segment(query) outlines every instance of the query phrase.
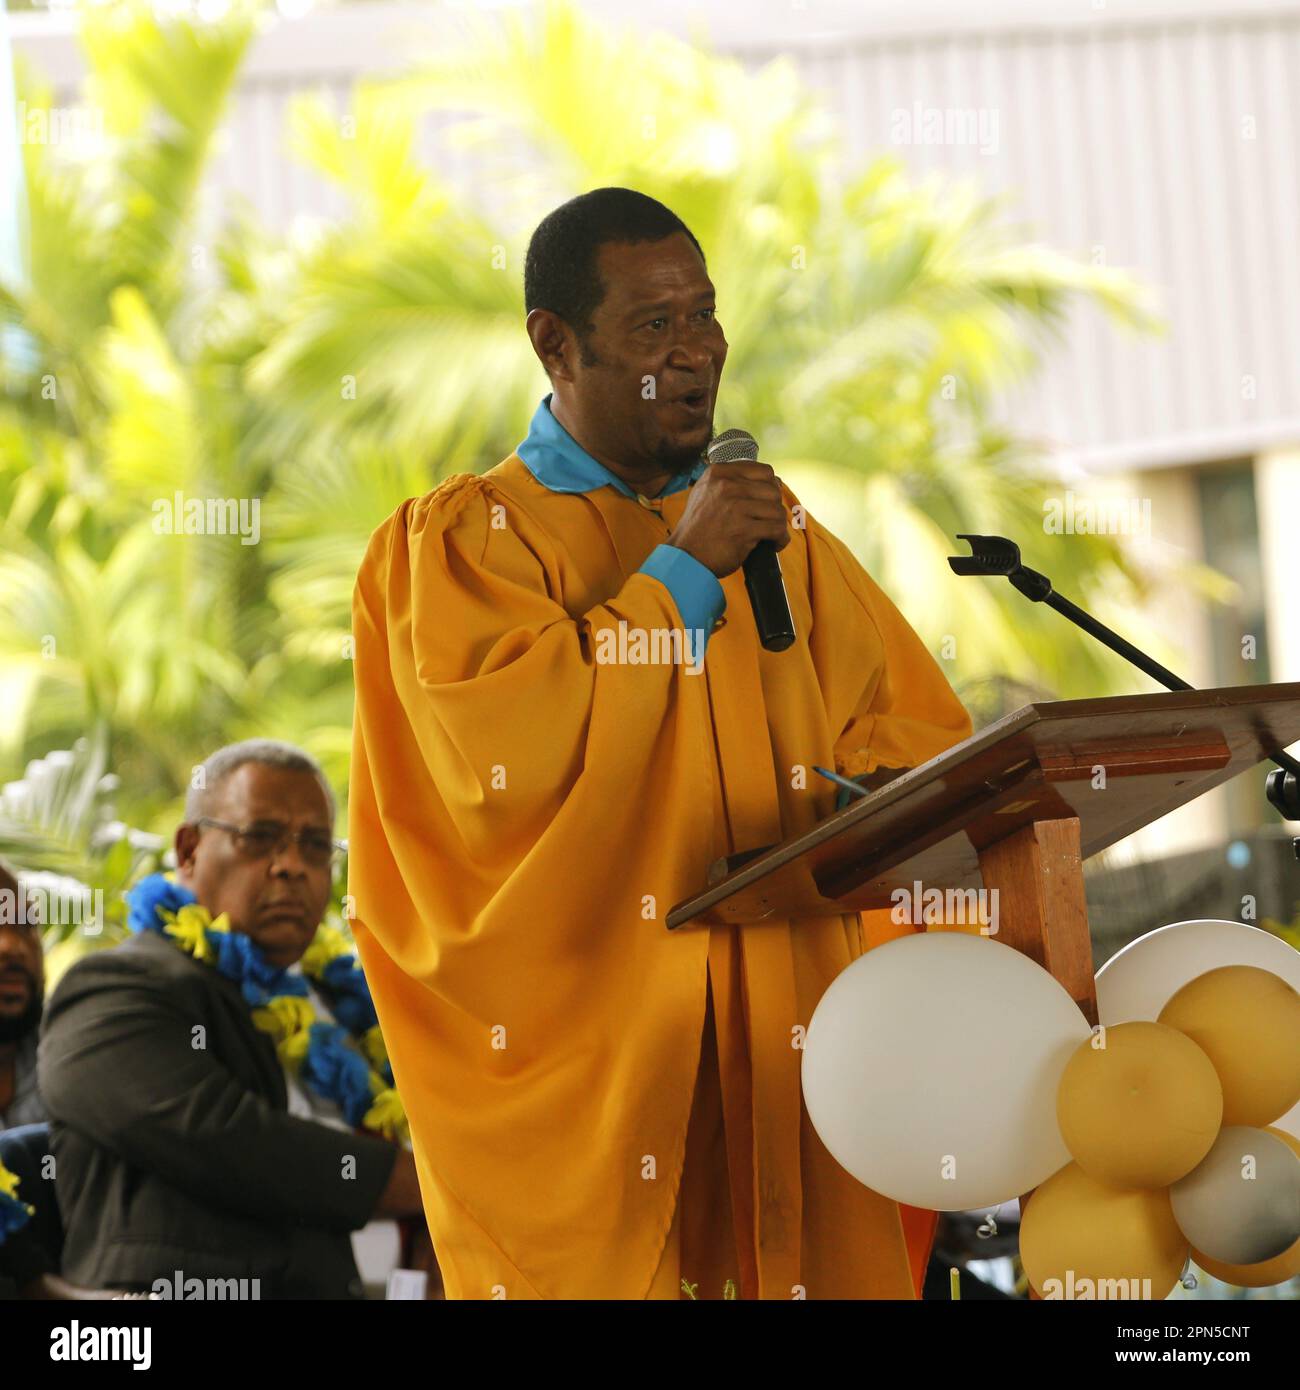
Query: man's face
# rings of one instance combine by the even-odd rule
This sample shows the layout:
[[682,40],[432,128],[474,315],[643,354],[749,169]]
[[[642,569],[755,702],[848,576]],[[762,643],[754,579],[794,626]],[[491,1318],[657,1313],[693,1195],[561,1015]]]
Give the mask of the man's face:
[[268,847],[278,826],[290,833],[303,831],[327,841],[332,832],[327,799],[318,779],[311,773],[246,762],[218,785],[206,815],[239,827],[264,830],[268,846],[260,849],[215,826],[181,826],[176,835],[177,877],[213,915],[228,914],[231,927],[253,938],[273,966],[286,967],[300,959],[313,937],[329,901],[331,885],[330,862],[316,863],[291,839],[278,848]]
[[680,232],[656,242],[603,244],[598,250],[598,269],[605,296],[593,315],[593,329],[582,348],[564,355],[572,380],[556,382],[556,391],[570,394],[580,420],[600,451],[634,473],[680,472],[696,462],[712,437],[714,408],[728,346],[715,312],[715,291],[700,256],[688,237]]
[[35,920],[36,912],[20,905],[18,884],[7,874],[0,873],[0,983],[0,1044],[18,1041],[38,1026],[42,1010],[44,993],[44,959],[39,927]]

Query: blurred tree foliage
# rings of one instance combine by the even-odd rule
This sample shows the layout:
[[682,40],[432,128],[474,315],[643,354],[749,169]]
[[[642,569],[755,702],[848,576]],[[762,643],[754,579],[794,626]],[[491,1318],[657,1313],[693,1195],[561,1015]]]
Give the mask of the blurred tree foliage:
[[[1044,536],[1042,501],[1052,490],[1030,445],[994,424],[999,393],[1032,373],[1074,301],[1097,301],[1125,326],[1151,322],[1128,277],[1020,241],[1003,207],[962,189],[913,184],[893,157],[841,178],[834,131],[784,62],[753,72],[660,34],[614,32],[564,4],[476,29],[463,50],[415,63],[402,81],[360,85],[346,114],[310,96],[293,105],[289,131],[295,152],[349,195],[350,215],[311,234],[269,235],[245,212],[202,230],[202,180],[260,13],[237,5],[212,24],[120,4],[87,8],[80,24],[89,70],[85,100],[103,116],[104,139],[92,153],[26,142],[29,265],[0,289],[0,777],[17,778],[28,760],[89,735],[120,779],[119,812],[142,829],[169,831],[192,767],[220,743],[254,734],[287,737],[311,749],[346,788],[352,695],[348,639],[352,580],[370,531],[401,502],[451,472],[490,468],[516,446],[547,383],[523,333],[521,258],[532,226],[559,201],[596,185],[632,184],[677,210],[705,247],[732,351],[719,402],[720,427],[742,421],[804,502],[848,540],[925,637],[958,684],[1000,677],[1079,695],[1135,686],[1098,648],[997,585],[953,581],[944,562],[958,530],[1011,533],[1064,590],[1147,639],[1134,615],[1150,582],[1111,538]],[[258,499],[261,537],[158,534],[157,511],[179,492],[187,498]],[[421,127],[431,112],[474,162],[477,198],[467,198],[418,155]],[[52,98],[26,73],[19,90],[30,111]]]

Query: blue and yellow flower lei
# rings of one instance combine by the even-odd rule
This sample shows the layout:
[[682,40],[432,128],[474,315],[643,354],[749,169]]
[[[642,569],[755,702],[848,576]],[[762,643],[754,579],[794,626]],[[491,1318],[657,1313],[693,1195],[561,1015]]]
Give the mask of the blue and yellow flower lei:
[[17,1192],[19,1180],[15,1174],[0,1163],[0,1245],[3,1245],[8,1236],[24,1227],[34,1213],[34,1208],[20,1199]]
[[[149,930],[171,937],[182,950],[239,985],[256,1026],[271,1037],[282,1064],[316,1094],[338,1104],[348,1123],[396,1139],[406,1139],[408,1132],[405,1110],[397,1092],[367,981],[339,928],[320,926],[302,958],[303,977],[271,965],[249,935],[231,930],[225,913],[214,920],[192,892],[162,873],[143,878],[127,895],[130,928],[137,932]],[[320,984],[339,1023],[319,1019],[306,979]]]

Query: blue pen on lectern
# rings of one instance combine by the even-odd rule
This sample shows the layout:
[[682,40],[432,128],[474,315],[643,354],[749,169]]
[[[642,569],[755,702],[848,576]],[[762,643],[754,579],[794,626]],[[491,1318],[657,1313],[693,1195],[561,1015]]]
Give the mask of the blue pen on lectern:
[[829,780],[848,790],[855,795],[861,797],[871,795],[870,790],[853,781],[827,769],[814,765],[813,770]]

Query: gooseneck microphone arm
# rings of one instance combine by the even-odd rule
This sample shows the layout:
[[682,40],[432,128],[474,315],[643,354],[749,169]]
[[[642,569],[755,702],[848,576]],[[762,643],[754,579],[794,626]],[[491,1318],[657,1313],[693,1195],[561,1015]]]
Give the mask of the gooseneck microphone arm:
[[[1022,564],[1018,544],[1004,537],[960,533],[957,537],[971,545],[972,555],[948,557],[949,566],[956,575],[1005,576],[1018,591],[1034,602],[1044,602],[1096,639],[1164,686],[1175,691],[1196,689],[1076,605],[1055,592],[1048,577]],[[1300,820],[1300,762],[1280,750],[1270,756],[1279,769],[1270,773],[1266,782],[1266,793],[1269,801],[1286,820]]]

